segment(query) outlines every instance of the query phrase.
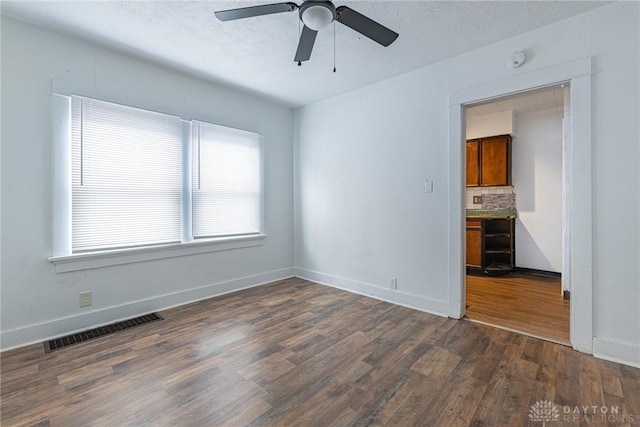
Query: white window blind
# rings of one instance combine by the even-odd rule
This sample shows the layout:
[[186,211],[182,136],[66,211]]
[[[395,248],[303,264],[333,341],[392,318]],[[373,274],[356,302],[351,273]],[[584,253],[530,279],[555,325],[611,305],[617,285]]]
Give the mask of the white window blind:
[[194,238],[201,238],[256,234],[260,232],[261,214],[261,167],[260,138],[258,134],[238,130],[201,122],[194,122],[193,131],[192,162],[192,225]]
[[72,252],[154,245],[180,241],[181,148],[181,124],[179,118],[167,115],[85,98],[73,96],[72,104]]

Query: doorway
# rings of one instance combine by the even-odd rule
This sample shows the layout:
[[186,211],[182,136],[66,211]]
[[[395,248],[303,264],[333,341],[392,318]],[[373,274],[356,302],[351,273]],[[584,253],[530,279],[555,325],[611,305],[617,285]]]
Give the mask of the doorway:
[[564,264],[562,275],[570,281],[572,302],[570,309],[570,341],[573,349],[592,354],[593,344],[592,244],[593,238],[592,224],[591,151],[591,85],[592,59],[588,57],[536,70],[531,70],[483,84],[453,91],[449,95],[449,210],[451,219],[449,223],[450,250],[449,277],[449,317],[462,318],[466,308],[465,293],[466,280],[465,237],[462,232],[466,216],[463,186],[465,158],[464,148],[466,144],[464,114],[464,105],[486,101],[538,88],[556,85],[564,82],[570,84],[571,105],[570,112],[571,142],[567,148],[567,183],[566,187],[567,213],[567,230],[570,259]]
[[465,189],[466,229],[466,319],[514,331],[566,345],[570,344],[570,324],[569,283],[562,280],[563,258],[570,259],[563,252],[563,225],[564,149],[570,136],[567,117],[570,111],[568,83],[524,92],[484,102],[465,105],[464,116],[466,127],[466,184]]

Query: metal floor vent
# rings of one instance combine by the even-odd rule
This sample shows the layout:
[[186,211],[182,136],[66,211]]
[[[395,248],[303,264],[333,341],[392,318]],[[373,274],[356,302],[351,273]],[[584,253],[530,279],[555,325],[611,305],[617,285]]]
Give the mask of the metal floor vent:
[[156,321],[163,320],[163,317],[156,313],[149,314],[126,320],[100,327],[58,338],[44,342],[44,347],[45,353],[47,353],[66,347],[114,333],[123,330],[131,328]]

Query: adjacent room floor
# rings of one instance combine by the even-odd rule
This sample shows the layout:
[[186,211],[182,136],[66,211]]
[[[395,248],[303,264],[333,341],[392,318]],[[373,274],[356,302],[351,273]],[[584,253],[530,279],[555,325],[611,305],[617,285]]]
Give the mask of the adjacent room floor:
[[542,401],[564,406],[593,405],[619,408],[615,424],[631,414],[640,414],[640,370],[579,353],[568,347],[476,323],[440,317],[295,278],[160,312],[163,320],[44,354],[42,344],[1,353],[2,380],[1,425],[123,426],[128,425],[178,426],[257,425],[304,426],[388,425],[393,426],[505,426],[530,425],[529,409]]
[[467,275],[466,290],[466,317],[472,320],[517,331],[570,346],[569,335],[569,328],[570,310],[569,301],[563,299],[560,279],[521,274],[512,274],[504,277],[492,277],[473,275]]

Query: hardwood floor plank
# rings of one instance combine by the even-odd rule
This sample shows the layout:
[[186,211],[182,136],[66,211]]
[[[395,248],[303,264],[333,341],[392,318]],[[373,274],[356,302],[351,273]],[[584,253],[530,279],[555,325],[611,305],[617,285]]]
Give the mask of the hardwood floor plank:
[[426,425],[430,426],[451,425],[468,425],[471,421],[473,415],[482,396],[486,390],[487,384],[472,377],[460,375],[453,375],[448,378],[446,383],[439,389],[434,397],[428,404],[423,407],[422,412],[415,425]]
[[272,383],[264,385],[269,395],[264,399],[272,405],[272,409],[256,420],[257,423],[268,423],[278,419],[312,397],[331,382],[336,373],[345,368],[348,363],[357,360],[358,353],[354,353],[353,349],[366,349],[370,342],[364,333],[356,332],[346,337],[339,342],[319,353],[305,362],[297,366],[294,370],[290,371],[290,375],[280,377]]
[[353,395],[348,399],[341,399],[342,396],[346,397],[348,392],[353,389],[353,383],[373,368],[369,365],[359,360],[349,364],[324,387],[317,393],[296,408],[296,410],[288,413],[276,422],[281,425],[326,425],[334,419],[346,409],[352,399]]
[[387,421],[386,425],[393,426],[405,425],[409,426],[426,425],[421,422],[421,419],[425,413],[425,408],[431,407],[431,403],[438,395],[442,391],[443,385],[442,379],[434,381],[431,376],[426,378],[420,374],[414,373],[408,380],[408,386],[411,390],[410,394],[399,406],[391,418]]
[[559,357],[558,347],[549,342],[544,342],[541,349],[540,356],[538,359],[538,371],[536,376],[536,380],[542,382],[550,384],[555,384],[556,378],[558,361]]
[[526,419],[526,414],[530,407],[529,403],[531,394],[535,383],[535,377],[537,370],[537,366],[533,363],[522,359],[517,361],[512,365],[510,373],[508,375],[509,381],[506,388],[505,397],[502,402],[500,413],[502,422],[506,425],[517,425]]
[[257,398],[260,399],[266,395],[265,391],[250,380],[246,380],[237,374],[224,374],[227,378],[223,381],[217,382],[213,388],[186,402],[157,420],[157,425],[223,425],[231,418],[237,417],[243,410],[243,406],[246,402]]
[[569,301],[563,300],[561,292],[561,284],[560,279],[546,278],[522,274],[512,274],[505,277],[491,277],[476,275],[466,275],[466,300],[467,308],[465,314],[469,319],[518,331],[569,345]]
[[129,401],[120,406],[117,411],[113,411],[101,417],[90,422],[92,425],[117,426],[139,426],[154,420],[159,412],[158,408],[167,408],[169,399],[165,391],[160,386],[145,390],[142,396],[134,401]]
[[580,401],[585,402],[589,402],[590,405],[595,405],[599,406],[604,404],[604,400],[603,385],[599,370],[598,363],[592,358],[580,358],[579,384],[580,396]]
[[2,426],[217,426],[466,426],[503,426],[530,425],[527,416],[530,406],[543,399],[572,407],[586,405],[617,406],[618,418],[609,425],[632,425],[630,416],[640,423],[640,370],[578,353],[568,347],[471,322],[443,318],[298,279],[289,279],[164,311],[163,320],[46,354],[41,344],[0,353],[0,422]]
[[556,395],[555,402],[560,405],[571,405],[579,401],[579,354],[571,349],[558,348],[558,363],[555,386],[556,390]]
[[493,378],[505,352],[505,345],[497,342],[491,341],[481,357],[476,360],[474,369],[471,375],[475,378],[484,381],[488,383]]
[[358,416],[356,412],[349,408],[348,408],[343,412],[330,423],[328,424],[317,424],[320,425],[330,427],[337,427],[348,426],[353,425],[353,423]]
[[448,399],[444,401],[443,406],[445,409],[440,412],[440,415],[433,425],[444,426],[468,426],[470,423],[479,401],[487,386],[485,383],[474,378],[468,378],[459,384],[460,388],[459,392],[450,395]]
[[270,383],[295,368],[297,366],[287,359],[293,354],[293,351],[288,351],[284,350],[279,352],[274,353],[238,370],[238,373],[246,379],[251,380],[258,384],[258,385]]
[[[382,424],[384,420],[381,416],[392,410],[388,405],[392,398],[410,378],[418,376],[410,369],[429,347],[426,343],[421,343],[416,345],[400,359],[384,365],[386,369],[374,369],[353,384],[364,392],[350,403],[350,407],[361,414],[355,424],[359,425]],[[372,383],[377,384],[373,387],[366,385]]]
[[470,425],[477,426],[495,426],[502,425],[502,418],[501,407],[502,403],[506,398],[507,389],[508,389],[509,378],[504,371],[498,371],[494,377],[488,383],[488,385],[481,399],[476,406],[476,410],[471,420]]

